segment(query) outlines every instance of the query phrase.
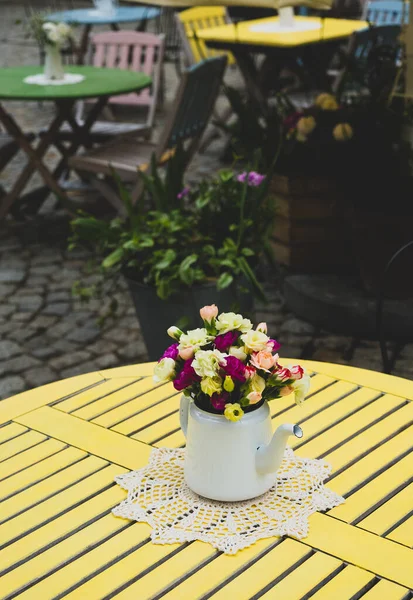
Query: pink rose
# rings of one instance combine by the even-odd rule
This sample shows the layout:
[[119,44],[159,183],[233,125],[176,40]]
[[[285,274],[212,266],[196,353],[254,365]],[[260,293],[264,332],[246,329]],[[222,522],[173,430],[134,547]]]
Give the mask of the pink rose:
[[252,378],[256,373],[256,369],[254,367],[250,366],[246,366],[244,375],[247,380]]
[[291,373],[289,369],[288,368],[280,367],[275,374],[280,381],[285,381],[291,379],[292,379]]
[[194,355],[194,347],[192,346],[187,346],[189,347],[182,348],[179,352],[179,356],[185,361],[191,359]]
[[279,390],[279,393],[281,397],[285,397],[291,394],[294,390],[292,386],[285,386]]
[[218,309],[216,305],[214,303],[213,305],[205,306],[204,307],[200,309],[200,315],[203,320],[209,323],[211,323],[212,319],[217,317],[218,313]]
[[271,354],[273,353],[263,350],[260,351],[252,354],[250,362],[254,367],[270,372],[270,369],[272,369],[276,363],[278,357]]
[[297,380],[302,379],[302,378],[304,374],[304,370],[301,366],[297,365],[296,365],[289,368],[291,374],[291,378],[295,380]]
[[259,392],[253,392],[255,391],[248,393],[247,397],[249,400],[250,404],[255,404],[259,402],[262,398],[262,394]]

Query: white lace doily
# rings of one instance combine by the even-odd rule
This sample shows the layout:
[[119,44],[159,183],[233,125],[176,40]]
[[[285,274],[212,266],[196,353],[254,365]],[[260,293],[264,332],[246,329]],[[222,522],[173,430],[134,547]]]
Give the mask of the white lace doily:
[[253,25],[249,27],[249,31],[256,33],[292,33],[309,31],[321,29],[321,23],[316,21],[312,22],[300,21],[294,21],[294,27],[287,27],[283,26],[278,22],[272,22]]
[[33,75],[26,77],[23,81],[28,84],[45,85],[65,85],[78,83],[84,80],[85,76],[80,74],[66,73],[64,74],[64,78],[59,80],[47,78],[43,73]]
[[316,511],[329,509],[344,502],[343,498],[323,485],[323,481],[331,473],[331,467],[323,461],[296,457],[290,447],[286,449],[283,462],[277,474],[276,485],[269,491],[256,499],[240,502],[217,502],[198,496],[187,487],[184,480],[184,449],[153,449],[148,465],[142,469],[118,476],[115,480],[122,488],[128,491],[128,498],[112,510],[114,515],[147,523],[153,527],[151,538],[154,543],[163,544],[200,540],[208,543],[227,554],[233,554],[263,538],[288,535],[300,539],[307,537],[309,528],[308,517]]

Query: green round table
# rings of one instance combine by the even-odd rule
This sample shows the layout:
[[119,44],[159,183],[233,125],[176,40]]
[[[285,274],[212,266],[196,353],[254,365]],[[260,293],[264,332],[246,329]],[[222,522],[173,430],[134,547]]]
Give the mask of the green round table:
[[[58,85],[41,85],[24,83],[25,77],[42,73],[42,68],[38,66],[0,68],[0,100],[39,101],[54,101],[57,111],[48,129],[36,146],[31,143],[13,118],[0,103],[0,122],[28,156],[28,163],[20,174],[10,192],[0,199],[0,219],[4,216],[23,191],[32,175],[37,170],[45,181],[46,186],[64,201],[69,202],[65,192],[58,184],[58,180],[67,166],[67,159],[77,151],[80,146],[91,147],[90,130],[98,117],[109,97],[139,91],[151,85],[152,79],[145,74],[126,70],[101,68],[89,66],[68,66],[65,72],[84,75],[85,79],[79,83]],[[77,122],[74,113],[75,102],[87,98],[97,98],[84,123]],[[62,155],[61,160],[52,173],[41,159],[51,145],[55,145]],[[66,120],[73,131],[73,139],[68,147],[59,142],[59,130]]]

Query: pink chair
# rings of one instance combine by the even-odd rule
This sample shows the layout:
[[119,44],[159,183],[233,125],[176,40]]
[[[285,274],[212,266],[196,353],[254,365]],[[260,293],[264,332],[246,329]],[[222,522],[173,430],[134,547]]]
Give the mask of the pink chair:
[[[131,93],[110,98],[108,105],[120,105],[137,106],[147,108],[147,118],[145,123],[130,123],[97,121],[92,130],[93,137],[108,138],[122,133],[137,132],[149,139],[153,125],[160,88],[164,48],[164,36],[149,33],[132,31],[110,31],[93,35],[91,41],[91,51],[89,63],[97,67],[102,67],[124,69],[129,69],[142,72],[152,77],[152,86],[138,93]],[[78,119],[83,121],[84,105],[79,108]]]

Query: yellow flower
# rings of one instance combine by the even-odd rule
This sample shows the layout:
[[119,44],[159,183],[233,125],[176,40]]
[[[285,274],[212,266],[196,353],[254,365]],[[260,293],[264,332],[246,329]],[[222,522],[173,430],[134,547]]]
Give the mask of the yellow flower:
[[234,390],[235,386],[235,385],[231,377],[226,375],[223,386],[224,390],[228,392],[232,392]]
[[229,420],[235,422],[241,419],[244,414],[244,412],[241,407],[239,403],[235,403],[233,404],[227,404],[225,405],[224,416]]
[[297,125],[297,134],[299,134],[302,136],[307,136],[314,130],[316,126],[316,122],[314,118],[315,117],[309,116],[307,117],[302,117],[298,120]]
[[256,392],[262,393],[264,391],[265,387],[265,380],[260,376],[256,374],[249,380],[249,384],[251,391]]
[[333,137],[338,141],[342,142],[350,140],[353,136],[354,135],[353,130],[350,124],[346,123],[341,123],[336,125],[333,131]]
[[329,111],[336,111],[339,107],[338,103],[336,99],[333,95],[326,93],[322,93],[317,97],[315,101],[315,105],[322,110]]
[[222,391],[222,380],[218,375],[213,377],[206,377],[201,381],[200,386],[202,391],[209,396],[211,396],[215,393],[218,393]]

